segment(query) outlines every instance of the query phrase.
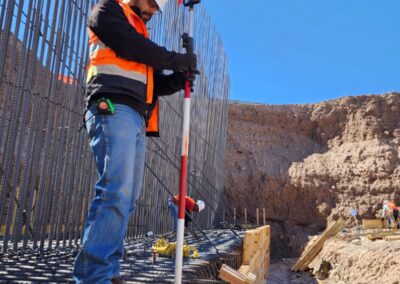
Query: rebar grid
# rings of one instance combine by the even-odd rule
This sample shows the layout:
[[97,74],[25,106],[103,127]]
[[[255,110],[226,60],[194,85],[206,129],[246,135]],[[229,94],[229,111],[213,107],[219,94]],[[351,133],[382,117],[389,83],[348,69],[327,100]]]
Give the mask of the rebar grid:
[[[27,249],[23,251],[9,251],[4,253],[0,252],[0,265],[2,269],[0,273],[0,283],[72,283],[72,274],[74,259],[79,251],[78,247],[55,248],[51,249]],[[191,235],[186,237],[187,244],[198,247],[200,259],[189,258],[186,259],[183,267],[184,275],[182,283],[227,283],[218,279],[219,270],[223,263],[236,269],[240,268],[242,257],[241,243],[228,232],[223,230],[204,231],[208,236],[218,247],[221,253],[216,255],[213,248],[206,242],[201,242]],[[163,256],[153,256],[151,248],[159,236],[148,237],[126,240],[124,244],[126,251],[121,266],[121,274],[127,283],[172,283],[174,275],[174,258]],[[172,242],[173,237],[171,233],[163,237]]]
[[[93,186],[97,176],[85,133],[77,130],[81,127],[84,108],[83,96],[88,50],[86,21],[91,8],[97,2],[92,0],[31,0],[0,0],[0,234],[2,251],[73,246],[77,244],[81,237],[87,210],[93,196]],[[201,72],[196,81],[192,99],[189,159],[188,194],[195,198],[203,199],[207,204],[206,209],[193,220],[203,228],[209,228],[219,222],[223,205],[224,159],[227,125],[227,116],[230,85],[227,69],[227,60],[221,41],[204,8],[199,4],[195,11],[195,47]],[[180,94],[160,99],[160,138],[149,139],[144,184],[135,212],[130,221],[127,234],[127,239],[143,236],[149,231],[161,234],[170,231],[172,226],[167,206],[168,194],[177,194],[179,186],[179,170],[183,96]],[[188,13],[182,6],[178,7],[175,1],[170,0],[164,13],[155,16],[148,26],[152,40],[172,50],[183,52],[181,45],[181,34],[185,32]]]

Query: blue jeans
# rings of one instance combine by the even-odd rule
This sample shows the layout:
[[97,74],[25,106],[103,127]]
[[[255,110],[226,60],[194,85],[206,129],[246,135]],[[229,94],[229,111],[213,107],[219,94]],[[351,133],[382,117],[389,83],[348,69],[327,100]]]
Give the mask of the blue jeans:
[[170,197],[168,200],[168,206],[173,219],[173,230],[176,231],[177,227],[178,211],[178,206],[176,206],[172,201]]
[[[397,221],[399,215],[399,211],[397,210],[393,210],[393,218],[394,222],[398,222]],[[389,229],[391,226],[391,220],[390,215],[388,216],[386,216],[388,227]],[[397,228],[399,228],[399,224],[398,223]]]
[[[174,204],[174,203],[170,197],[168,200],[168,206],[173,219],[173,230],[175,231],[177,230],[178,214],[178,206]],[[185,212],[185,222],[184,220],[185,227],[188,227],[189,223],[190,222],[192,221],[190,216],[186,210]]]
[[127,106],[117,104],[115,113],[111,115],[104,115],[96,114],[96,108],[91,106],[85,116],[87,132],[89,136],[90,146],[94,156],[99,177],[95,185],[95,195],[87,216],[81,250],[75,260],[73,276],[76,283],[110,283],[112,277],[120,275],[120,260],[123,256],[124,248],[123,243],[130,215],[134,211],[135,203],[139,196],[143,180],[146,145],[145,124],[144,118],[138,112]]

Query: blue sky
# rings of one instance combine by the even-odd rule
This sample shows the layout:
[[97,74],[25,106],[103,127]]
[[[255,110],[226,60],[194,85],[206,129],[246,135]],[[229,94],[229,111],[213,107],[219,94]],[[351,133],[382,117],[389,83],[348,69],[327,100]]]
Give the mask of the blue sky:
[[272,104],[291,104],[314,103],[345,96],[367,94],[379,94],[391,91],[400,91],[400,0],[336,0],[332,1],[316,0],[202,0],[206,8],[222,38],[229,60],[229,70],[231,82],[231,100]]

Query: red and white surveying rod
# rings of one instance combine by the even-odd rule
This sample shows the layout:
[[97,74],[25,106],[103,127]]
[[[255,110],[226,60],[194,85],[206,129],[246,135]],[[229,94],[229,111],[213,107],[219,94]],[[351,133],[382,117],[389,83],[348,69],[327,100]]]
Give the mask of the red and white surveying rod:
[[[188,79],[185,83],[184,95],[183,118],[182,143],[182,147],[180,175],[179,200],[177,231],[177,239],[175,265],[175,284],[181,284],[182,280],[183,256],[184,227],[185,213],[185,203],[187,179],[188,156],[189,142],[190,107],[191,87],[191,83]],[[189,27],[188,34],[184,34],[183,37],[184,46],[187,53],[193,53],[193,42],[194,20],[194,5],[200,3],[201,0],[183,0],[184,6],[189,7]],[[178,0],[178,5],[182,4],[182,0]],[[188,76],[190,76],[189,72]]]

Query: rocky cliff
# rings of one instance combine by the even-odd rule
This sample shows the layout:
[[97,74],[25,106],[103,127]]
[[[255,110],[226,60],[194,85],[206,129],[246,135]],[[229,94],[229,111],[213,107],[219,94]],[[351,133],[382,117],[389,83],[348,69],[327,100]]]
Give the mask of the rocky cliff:
[[400,93],[391,93],[383,95],[370,95],[342,98],[317,104],[299,105],[266,105],[230,103],[228,133],[226,163],[225,196],[230,209],[237,208],[239,215],[243,208],[247,208],[250,221],[255,219],[255,208],[266,208],[267,221],[272,227],[272,256],[284,256],[299,255],[309,236],[318,232],[325,228],[327,223],[341,216],[351,222],[351,209],[358,210],[359,218],[378,217],[383,200],[387,198],[400,202],[400,156],[399,152],[400,134]]

